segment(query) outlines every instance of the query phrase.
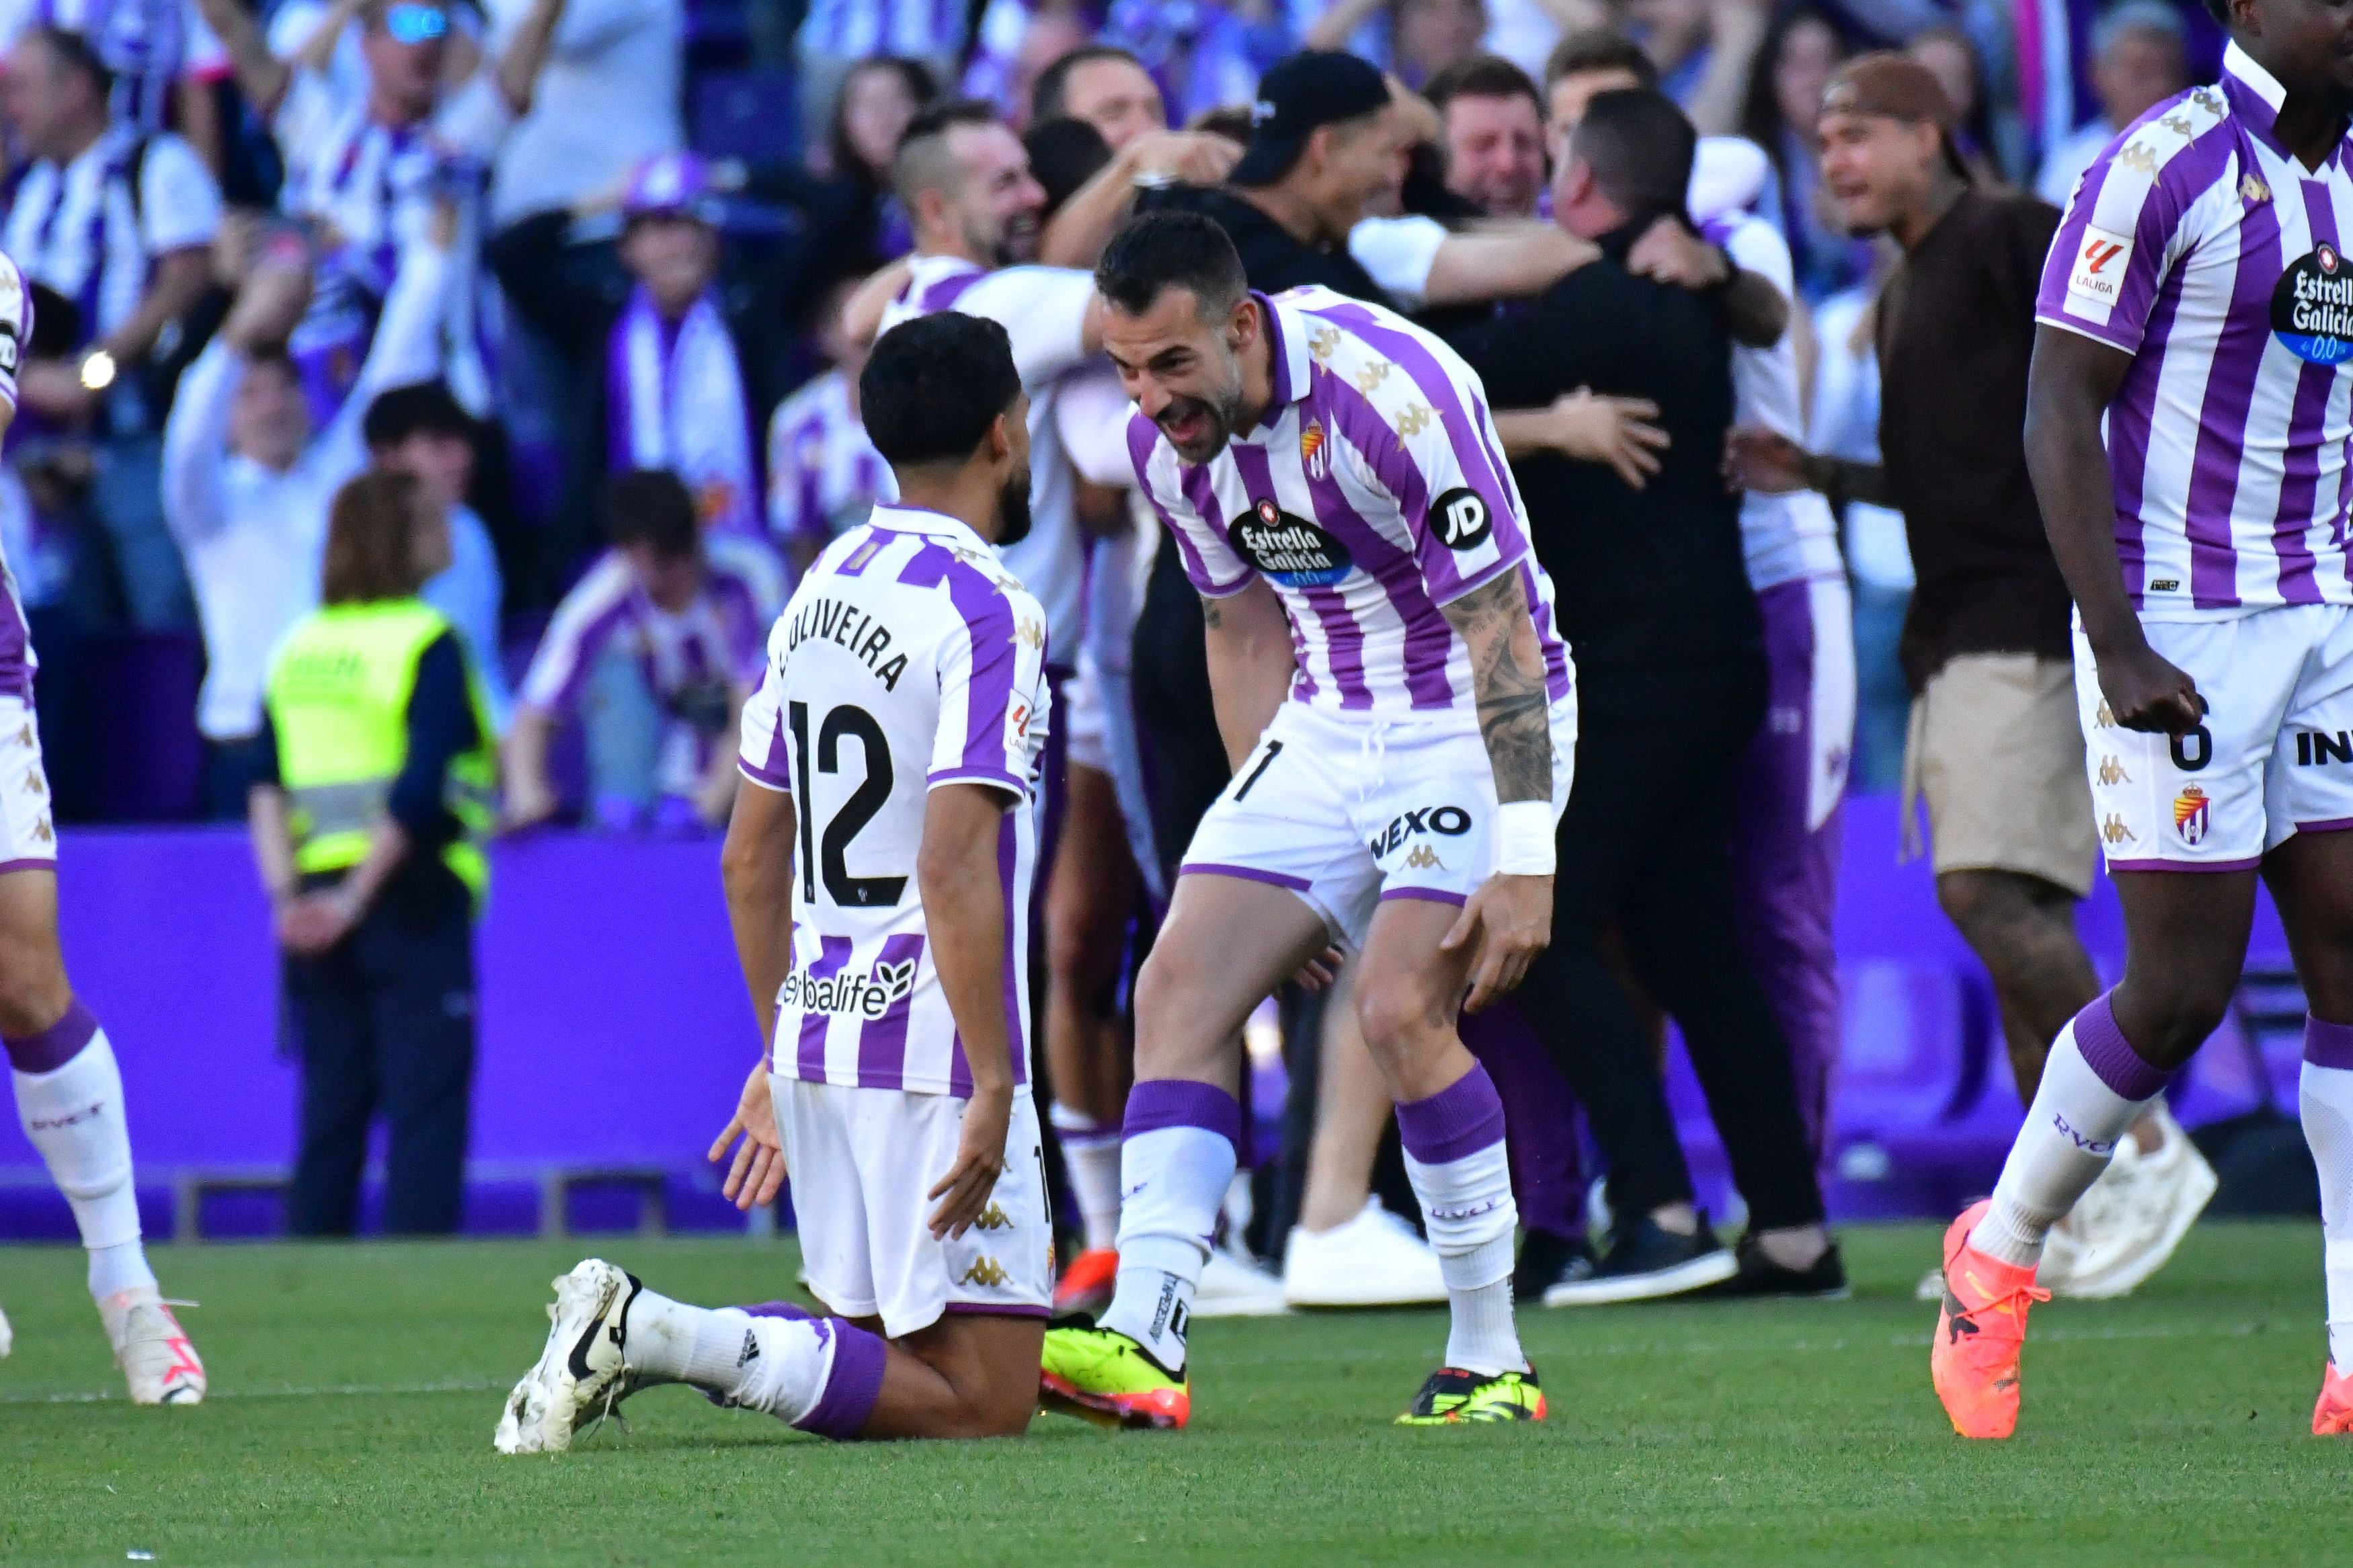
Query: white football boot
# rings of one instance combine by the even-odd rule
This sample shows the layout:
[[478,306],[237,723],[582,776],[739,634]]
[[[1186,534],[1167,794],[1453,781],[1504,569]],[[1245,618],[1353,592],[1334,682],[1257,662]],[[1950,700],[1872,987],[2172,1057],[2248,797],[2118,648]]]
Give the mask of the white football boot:
[[[2155,1152],[2141,1154],[2135,1146],[2130,1183],[2116,1198],[2116,1222],[2099,1238],[2084,1236],[2069,1289],[2053,1292],[2083,1299],[2112,1299],[2128,1294],[2164,1266],[2216,1193],[2219,1183],[2213,1169],[2161,1103],[2157,1111],[2166,1140]],[[2120,1142],[2119,1155],[2133,1143],[2129,1137]]]
[[1281,1281],[1249,1257],[1222,1247],[1211,1250],[1198,1283],[1190,1315],[1197,1318],[1257,1317],[1280,1315],[1288,1310]]
[[5,1358],[10,1352],[13,1347],[13,1330],[4,1311],[0,1311],[0,1358]]
[[1321,1234],[1294,1226],[1286,1246],[1282,1283],[1283,1299],[1293,1308],[1348,1308],[1416,1305],[1447,1301],[1448,1296],[1438,1257],[1406,1221],[1388,1210],[1374,1197],[1357,1216]]
[[617,1266],[589,1258],[553,1282],[557,1298],[547,1309],[552,1326],[540,1360],[512,1391],[494,1435],[494,1447],[501,1453],[520,1454],[565,1451],[581,1427],[611,1414],[638,1385],[625,1362],[627,1310],[641,1283]]
[[118,1366],[125,1376],[131,1401],[136,1405],[193,1405],[202,1403],[208,1386],[204,1365],[171,1308],[177,1303],[165,1302],[155,1287],[148,1286],[118,1292],[97,1304]]

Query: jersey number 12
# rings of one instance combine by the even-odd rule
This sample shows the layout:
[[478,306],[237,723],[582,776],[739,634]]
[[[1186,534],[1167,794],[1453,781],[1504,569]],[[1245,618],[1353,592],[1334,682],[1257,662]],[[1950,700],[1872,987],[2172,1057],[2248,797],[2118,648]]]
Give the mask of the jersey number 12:
[[887,740],[878,721],[863,709],[845,704],[828,711],[817,734],[817,768],[830,776],[839,770],[839,743],[845,733],[857,741],[863,754],[864,777],[818,836],[815,820],[807,704],[795,700],[786,706],[800,784],[798,792],[800,853],[805,898],[814,903],[819,866],[828,897],[839,907],[894,907],[902,897],[906,877],[857,878],[849,875],[845,860],[850,843],[889,799],[895,775]]

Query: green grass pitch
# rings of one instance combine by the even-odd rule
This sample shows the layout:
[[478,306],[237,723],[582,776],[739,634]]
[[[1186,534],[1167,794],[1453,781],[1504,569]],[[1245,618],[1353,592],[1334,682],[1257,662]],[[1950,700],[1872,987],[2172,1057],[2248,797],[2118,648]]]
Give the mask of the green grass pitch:
[[1016,1564],[1591,1562],[2023,1564],[2353,1562],[2353,1445],[2307,1434],[2322,1361],[2318,1226],[2207,1224],[2134,1300],[2039,1308],[2027,1358],[2028,1408],[2015,1441],[1967,1446],[1949,1433],[1928,1386],[1925,1353],[1934,1313],[1910,1295],[1935,1247],[1927,1227],[1852,1229],[1845,1239],[1857,1297],[1845,1303],[1689,1305],[1522,1315],[1552,1409],[1542,1426],[1414,1432],[1388,1425],[1443,1349],[1436,1311],[1205,1322],[1195,1330],[1196,1426],[1183,1435],[1113,1434],[1045,1416],[1020,1443],[829,1446],[669,1388],[631,1402],[631,1423],[563,1458],[502,1458],[489,1445],[502,1393],[538,1353],[551,1276],[599,1249],[667,1292],[712,1304],[790,1293],[790,1247],[696,1241],[163,1247],[155,1259],[208,1362],[214,1399],[200,1409],[135,1410],[123,1401],[70,1248],[0,1248],[0,1300],[16,1326],[15,1356],[0,1365],[0,1563],[384,1562]]

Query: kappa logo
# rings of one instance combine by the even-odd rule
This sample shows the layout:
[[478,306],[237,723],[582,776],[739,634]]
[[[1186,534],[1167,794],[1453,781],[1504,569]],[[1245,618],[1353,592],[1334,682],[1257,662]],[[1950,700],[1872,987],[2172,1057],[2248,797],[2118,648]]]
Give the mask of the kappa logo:
[[2111,847],[2121,843],[2137,842],[2137,836],[2126,827],[2116,813],[2108,813],[2099,829],[2101,837]]
[[2188,785],[2176,796],[2173,811],[2175,826],[2185,844],[2195,846],[2206,839],[2211,828],[2211,800],[2198,785]]
[[2111,755],[2103,757],[2095,774],[2096,783],[2109,788],[2120,784],[2132,782],[2117,757]]
[[1017,621],[1016,634],[1018,643],[1034,650],[1042,652],[1047,643],[1047,630],[1044,623],[1023,616]]
[[2125,147],[2116,159],[2117,164],[2131,172],[2153,177],[2159,172],[2160,166],[2153,150],[2138,142],[2134,142]]
[[2271,201],[2272,193],[2267,184],[2252,172],[2243,176],[2239,190],[2243,200],[2254,205]]
[[1427,845],[1417,845],[1409,854],[1404,863],[1406,869],[1441,869],[1445,868],[1432,847]]
[[869,973],[847,973],[818,977],[804,968],[792,971],[782,984],[777,997],[779,1008],[795,1008],[806,1014],[879,1020],[913,992],[917,960],[910,958],[895,963],[877,963]]
[[37,797],[45,796],[47,792],[43,773],[37,766],[28,770],[22,784],[22,793]]
[[1328,325],[1322,325],[1309,332],[1307,342],[1312,357],[1320,362],[1328,362],[1342,341],[1342,335],[1338,329]]
[[992,1232],[1010,1228],[1013,1223],[999,1205],[992,1201],[973,1223],[976,1229]]
[[2098,702],[2095,711],[2094,723],[2095,728],[2116,728],[2116,721],[2112,709],[2107,701],[2104,699]]
[[1419,402],[1408,405],[1397,416],[1395,426],[1399,435],[1409,438],[1419,435],[1436,417],[1432,411]]
[[983,1256],[975,1261],[960,1278],[959,1284],[987,1288],[1000,1288],[1008,1282],[1009,1276],[998,1262],[992,1258]]
[[1388,361],[1373,361],[1363,366],[1352,379],[1360,392],[1369,395],[1385,382],[1394,368]]

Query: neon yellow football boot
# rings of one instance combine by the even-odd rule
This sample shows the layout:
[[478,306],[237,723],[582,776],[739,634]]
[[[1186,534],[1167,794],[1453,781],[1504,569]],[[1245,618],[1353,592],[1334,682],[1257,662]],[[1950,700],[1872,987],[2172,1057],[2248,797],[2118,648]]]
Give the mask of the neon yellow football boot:
[[1398,1418],[1398,1425],[1426,1426],[1461,1424],[1544,1420],[1547,1407],[1533,1366],[1525,1372],[1507,1371],[1488,1375],[1454,1368],[1440,1368],[1428,1378],[1408,1412]]
[[1041,1364],[1041,1407],[1071,1415],[1108,1426],[1171,1430],[1184,1428],[1189,1418],[1189,1381],[1161,1367],[1134,1341],[1114,1331],[1098,1328],[1058,1328],[1046,1333]]

